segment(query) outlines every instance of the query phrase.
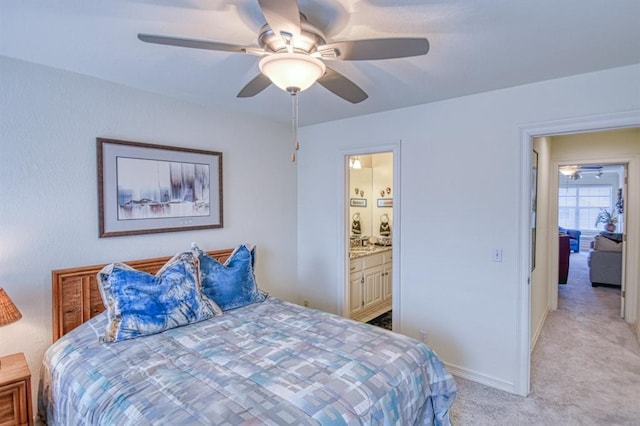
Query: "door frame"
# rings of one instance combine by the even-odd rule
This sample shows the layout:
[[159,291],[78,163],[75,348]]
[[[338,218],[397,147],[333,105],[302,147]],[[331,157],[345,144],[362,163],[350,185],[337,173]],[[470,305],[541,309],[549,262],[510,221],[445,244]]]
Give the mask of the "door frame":
[[[531,354],[530,328],[531,318],[531,289],[530,285],[531,275],[531,201],[530,197],[531,189],[531,173],[530,168],[532,163],[533,139],[537,137],[634,127],[640,127],[640,109],[624,112],[581,117],[526,124],[519,127],[520,142],[517,146],[520,163],[520,172],[518,185],[520,189],[518,224],[520,235],[518,270],[519,283],[518,288],[518,312],[516,320],[516,331],[518,335],[518,345],[517,349],[518,361],[517,374],[514,381],[514,391],[518,394],[524,396],[528,395],[530,390]],[[640,159],[636,158],[628,163],[635,165],[628,170],[636,176],[629,176],[630,181],[640,182],[640,171],[637,170],[640,165]],[[637,261],[638,255],[638,238],[633,238],[633,244],[628,244],[627,256],[633,254]],[[640,220],[633,218],[634,223],[628,222],[628,229],[640,234],[639,230]],[[637,295],[627,295],[637,299]],[[638,322],[636,318],[636,329],[638,329]],[[637,205],[639,200],[634,200]],[[638,272],[636,266],[636,277]]]
[[340,200],[338,211],[337,229],[338,235],[335,241],[339,241],[337,250],[338,260],[337,282],[343,284],[337,286],[337,311],[343,316],[348,317],[349,309],[347,298],[349,275],[349,241],[350,223],[348,197],[350,193],[349,185],[349,157],[389,152],[393,153],[393,189],[392,193],[393,211],[393,225],[391,230],[392,242],[392,323],[393,331],[400,333],[402,329],[401,316],[401,232],[401,140],[383,145],[365,146],[357,146],[348,148],[341,151],[338,156],[340,176],[338,177]]

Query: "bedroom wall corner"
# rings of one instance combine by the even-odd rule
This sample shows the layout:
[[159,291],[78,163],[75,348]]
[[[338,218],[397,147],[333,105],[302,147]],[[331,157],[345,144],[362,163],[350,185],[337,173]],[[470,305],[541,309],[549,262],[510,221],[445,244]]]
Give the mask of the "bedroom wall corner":
[[[245,242],[257,245],[256,273],[260,287],[277,297],[294,301],[296,293],[297,221],[296,216],[296,167],[289,162],[290,126],[226,110],[214,110],[68,72],[0,56],[2,91],[0,101],[0,282],[24,315],[20,321],[0,329],[0,356],[24,351],[31,369],[34,398],[37,391],[40,362],[52,339],[51,298],[51,270],[56,269],[164,256],[188,249],[193,240],[206,250],[234,247]],[[164,233],[98,239],[96,137],[102,137],[223,152],[223,189],[224,227],[220,229]]]
[[[300,132],[305,144],[298,175],[299,215],[298,281],[306,294],[316,294],[321,298],[322,308],[334,312],[338,290],[334,277],[340,261],[336,255],[335,231],[340,200],[336,192],[340,153],[354,147],[376,146],[390,140],[402,140],[401,164],[402,224],[400,253],[402,333],[417,338],[424,329],[429,335],[428,342],[445,362],[489,385],[518,394],[524,386],[522,379],[527,368],[522,362],[521,352],[528,349],[530,337],[522,345],[520,296],[522,282],[520,260],[525,256],[520,222],[522,181],[519,129],[537,123],[640,109],[640,97],[631,88],[640,87],[640,64],[489,92],[407,108],[304,127]],[[325,194],[321,210],[311,201],[311,194]],[[491,254],[496,247],[503,250],[502,262],[493,262]],[[536,326],[544,322],[541,308]]]

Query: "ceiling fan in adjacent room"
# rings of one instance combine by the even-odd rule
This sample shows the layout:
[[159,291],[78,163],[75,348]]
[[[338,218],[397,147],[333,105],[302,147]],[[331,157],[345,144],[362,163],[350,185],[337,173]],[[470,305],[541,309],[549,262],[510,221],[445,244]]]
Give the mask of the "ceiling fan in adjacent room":
[[578,180],[582,178],[582,173],[595,173],[595,178],[600,178],[603,173],[603,166],[599,165],[569,165],[567,166],[561,166],[559,169],[560,173],[568,177],[569,180]]

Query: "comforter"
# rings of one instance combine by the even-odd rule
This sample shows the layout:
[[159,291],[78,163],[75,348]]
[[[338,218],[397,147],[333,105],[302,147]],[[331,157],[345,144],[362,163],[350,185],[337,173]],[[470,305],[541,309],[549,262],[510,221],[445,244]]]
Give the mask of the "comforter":
[[285,425],[410,424],[449,425],[449,409],[456,396],[456,383],[432,350],[417,340],[379,328],[269,297],[266,301],[225,312],[223,316],[173,329],[154,335],[113,343],[100,342],[107,320],[104,312],[67,334],[47,350],[41,372],[38,400],[39,419],[50,425],[100,424],[119,425],[169,424],[174,425],[248,424]]

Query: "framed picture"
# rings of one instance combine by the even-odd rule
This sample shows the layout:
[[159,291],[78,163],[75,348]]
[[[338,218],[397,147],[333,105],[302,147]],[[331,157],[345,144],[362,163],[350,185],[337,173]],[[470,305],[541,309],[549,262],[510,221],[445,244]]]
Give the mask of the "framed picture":
[[367,205],[367,199],[363,198],[351,198],[350,201],[350,206],[353,207],[366,207]]
[[532,156],[531,193],[531,266],[532,272],[535,268],[536,256],[536,226],[537,204],[537,187],[538,165],[538,153],[533,149]]
[[377,207],[393,207],[393,199],[391,198],[379,198],[381,199],[377,199]]
[[218,152],[157,145],[101,138],[97,138],[99,237],[107,237],[223,227],[222,168],[222,153]]

